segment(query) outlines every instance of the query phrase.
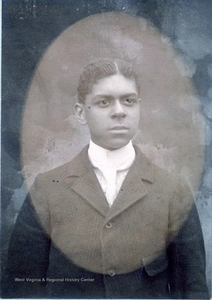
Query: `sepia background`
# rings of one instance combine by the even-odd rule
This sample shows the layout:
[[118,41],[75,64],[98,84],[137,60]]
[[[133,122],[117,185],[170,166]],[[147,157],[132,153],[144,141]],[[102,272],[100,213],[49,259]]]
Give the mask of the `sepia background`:
[[91,60],[104,57],[122,58],[131,61],[138,74],[141,93],[141,118],[140,127],[134,141],[150,159],[163,168],[179,174],[187,180],[195,197],[202,225],[206,248],[208,285],[211,289],[211,252],[212,224],[211,219],[212,203],[212,162],[211,158],[212,118],[212,26],[211,22],[212,4],[209,0],[174,1],[170,0],[128,1],[99,1],[45,0],[41,1],[31,0],[3,1],[3,24],[2,133],[2,264],[4,268],[10,234],[15,220],[29,188],[37,174],[51,169],[72,159],[89,141],[88,131],[77,123],[72,107],[76,101],[76,90],[79,74],[87,63]]

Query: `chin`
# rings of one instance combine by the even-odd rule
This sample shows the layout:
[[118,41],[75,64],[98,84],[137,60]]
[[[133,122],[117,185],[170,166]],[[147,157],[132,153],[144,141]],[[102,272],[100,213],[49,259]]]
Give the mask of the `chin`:
[[130,140],[126,140],[128,141],[122,142],[112,143],[109,145],[104,146],[104,148],[108,149],[109,150],[116,150],[121,148],[125,146],[129,143]]

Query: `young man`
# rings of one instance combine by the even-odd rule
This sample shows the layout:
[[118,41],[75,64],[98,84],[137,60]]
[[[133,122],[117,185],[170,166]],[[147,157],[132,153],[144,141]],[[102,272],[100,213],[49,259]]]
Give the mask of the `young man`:
[[88,65],[80,77],[78,92],[79,103],[75,105],[76,116],[82,125],[88,125],[91,137],[90,143],[73,161],[51,171],[38,176],[23,206],[16,223],[10,244],[6,282],[10,284],[9,297],[84,298],[96,298],[183,299],[205,299],[209,298],[206,286],[204,248],[201,229],[196,209],[190,191],[183,181],[152,164],[131,141],[139,125],[140,109],[139,88],[131,64],[118,60],[102,60]]

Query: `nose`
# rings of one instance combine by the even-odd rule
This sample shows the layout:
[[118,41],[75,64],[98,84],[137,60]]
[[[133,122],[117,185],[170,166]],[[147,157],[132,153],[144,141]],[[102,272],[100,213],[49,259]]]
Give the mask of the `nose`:
[[123,106],[122,105],[119,100],[115,100],[114,103],[114,105],[112,107],[112,111],[111,116],[114,117],[125,117],[126,115],[126,113]]

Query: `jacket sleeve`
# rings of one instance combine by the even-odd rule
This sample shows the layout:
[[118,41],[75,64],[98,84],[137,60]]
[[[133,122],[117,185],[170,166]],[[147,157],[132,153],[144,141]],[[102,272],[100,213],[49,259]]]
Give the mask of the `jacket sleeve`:
[[209,299],[208,288],[207,290],[205,271],[205,253],[203,237],[200,223],[197,210],[191,194],[190,190],[186,184],[181,183],[178,188],[175,194],[175,198],[172,204],[170,219],[170,224],[171,240],[168,249],[168,253],[170,269],[170,289],[172,298],[177,299]]
[[8,298],[37,298],[44,297],[46,272],[48,267],[50,244],[50,239],[39,218],[31,199],[30,195],[28,195],[21,209],[12,233],[8,253],[8,260],[6,270],[3,277],[2,284],[2,296]]

